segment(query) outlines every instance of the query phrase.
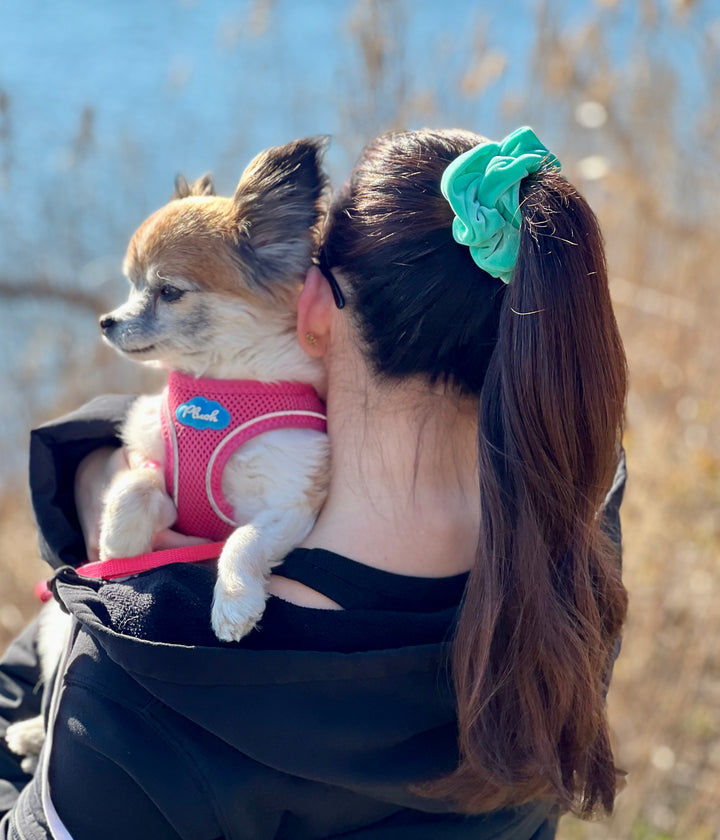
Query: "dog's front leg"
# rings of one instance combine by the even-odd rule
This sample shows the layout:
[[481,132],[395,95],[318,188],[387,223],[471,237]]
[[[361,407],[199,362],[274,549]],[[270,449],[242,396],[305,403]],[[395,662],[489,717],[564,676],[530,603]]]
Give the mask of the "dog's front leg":
[[106,494],[104,511],[100,531],[99,551],[101,559],[137,556],[151,550],[153,537],[159,531],[172,525],[175,521],[177,514],[175,506],[166,492],[164,479],[161,470],[154,468],[140,468],[126,471],[116,476]]
[[129,470],[117,475],[106,492],[103,516],[101,521],[99,550],[101,559],[137,556],[151,550],[153,537],[159,531],[172,525],[177,517],[176,508],[167,493],[161,463],[164,458],[164,446],[162,437],[160,416],[162,396],[140,396],[134,403],[124,424],[121,436],[131,465],[142,464],[146,466]]
[[224,641],[237,641],[250,632],[262,616],[267,598],[267,582],[270,571],[293,548],[300,543],[309,532],[315,519],[315,513],[304,507],[274,512],[266,511],[259,514],[250,522],[234,531],[228,539],[218,562],[218,575],[215,587],[212,611],[212,627],[217,637]]

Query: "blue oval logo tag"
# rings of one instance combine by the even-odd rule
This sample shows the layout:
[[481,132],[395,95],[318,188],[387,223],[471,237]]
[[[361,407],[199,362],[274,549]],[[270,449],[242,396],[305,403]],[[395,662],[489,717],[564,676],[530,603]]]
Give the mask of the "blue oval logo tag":
[[196,396],[177,407],[175,414],[178,421],[182,424],[200,430],[211,429],[220,430],[226,428],[230,422],[230,413],[218,402],[206,399],[200,396]]

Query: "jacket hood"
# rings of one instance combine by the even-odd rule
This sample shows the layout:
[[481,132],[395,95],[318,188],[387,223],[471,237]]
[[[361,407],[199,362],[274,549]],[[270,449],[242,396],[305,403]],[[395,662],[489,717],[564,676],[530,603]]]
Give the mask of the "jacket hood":
[[[443,804],[411,793],[407,787],[452,769],[457,763],[454,697],[446,666],[448,642],[350,653],[304,650],[256,650],[218,642],[213,646],[177,644],[120,633],[112,620],[119,593],[107,584],[83,580],[70,568],[59,571],[53,588],[64,606],[94,638],[112,661],[159,702],[247,756],[267,766],[298,777],[337,785],[401,805],[434,812],[448,810]],[[164,609],[158,593],[146,606],[146,616]],[[331,622],[337,611],[322,611]],[[125,591],[137,593],[134,587],[125,586]]]

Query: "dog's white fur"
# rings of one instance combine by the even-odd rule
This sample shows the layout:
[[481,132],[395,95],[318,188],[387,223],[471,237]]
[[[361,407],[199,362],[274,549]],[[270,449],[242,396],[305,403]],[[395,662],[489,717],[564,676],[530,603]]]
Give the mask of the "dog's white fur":
[[[127,357],[207,378],[303,382],[323,390],[323,367],[300,348],[295,333],[297,297],[312,254],[313,234],[319,224],[325,179],[318,166],[324,143],[314,138],[267,150],[248,166],[232,199],[215,197],[208,177],[189,187],[184,181],[176,184],[177,196],[142,224],[131,240],[123,267],[131,285],[129,300],[100,321],[105,340]],[[231,456],[222,474],[222,488],[240,526],[230,535],[219,559],[211,619],[215,634],[222,640],[239,640],[255,626],[264,611],[268,573],[310,530],[326,495],[329,453],[326,434],[310,429],[277,429],[251,439]],[[162,469],[138,468],[119,474],[108,489],[100,535],[100,559],[134,556],[151,550],[154,534],[175,522],[176,510],[165,489]],[[131,464],[152,461],[164,465],[165,455],[160,422],[162,395],[138,398],[121,431]],[[9,728],[7,742],[16,753],[27,754],[38,752],[38,724],[28,721]],[[59,658],[56,650],[45,658],[53,667]]]
[[[197,192],[172,202],[149,218],[132,237],[125,261],[125,272],[133,286],[128,302],[101,319],[105,339],[124,354],[142,361],[152,361],[196,377],[303,382],[322,388],[323,367],[300,348],[295,333],[297,296],[312,253],[312,230],[319,217],[318,201],[325,182],[318,168],[319,144],[309,140],[304,147],[294,143],[257,157],[244,174],[232,200],[205,194],[206,182],[200,182]],[[212,627],[220,640],[238,640],[253,628],[264,610],[268,571],[308,534],[325,496],[328,452],[326,435],[313,430],[279,429],[255,438],[235,452],[224,469],[221,486],[240,526],[228,539],[220,557],[212,611]],[[140,469],[121,475],[108,490],[100,540],[100,558],[132,556],[149,550],[153,534],[173,523],[173,515],[158,469]],[[166,460],[160,430],[161,397],[144,397],[133,407],[121,434],[131,462]],[[237,258],[238,230],[246,232],[247,262]],[[268,274],[263,261],[271,262],[274,274],[260,285],[256,276]],[[291,201],[306,204],[298,214],[287,207]],[[297,166],[304,164],[316,172],[297,174]],[[217,236],[217,252],[207,241]]]

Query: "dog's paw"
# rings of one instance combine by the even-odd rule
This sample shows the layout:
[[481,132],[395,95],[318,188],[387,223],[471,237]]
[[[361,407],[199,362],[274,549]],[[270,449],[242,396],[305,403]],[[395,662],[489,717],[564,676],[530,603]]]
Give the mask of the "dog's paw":
[[264,611],[267,594],[264,581],[250,579],[239,582],[232,593],[228,592],[218,579],[215,586],[211,620],[214,633],[222,641],[238,641],[250,632],[259,621]]
[[171,526],[176,520],[177,512],[174,504],[165,491],[162,477],[158,470],[136,469],[123,474],[112,484],[106,496],[104,512],[100,530],[99,551],[101,560],[113,558],[130,557],[151,551],[153,538],[156,533]]
[[39,755],[25,756],[20,762],[21,770],[28,775],[33,776],[35,773],[39,764]]
[[45,731],[43,717],[39,715],[30,719],[12,724],[6,729],[5,740],[7,745],[11,752],[21,756],[32,757],[39,755],[45,739]]

